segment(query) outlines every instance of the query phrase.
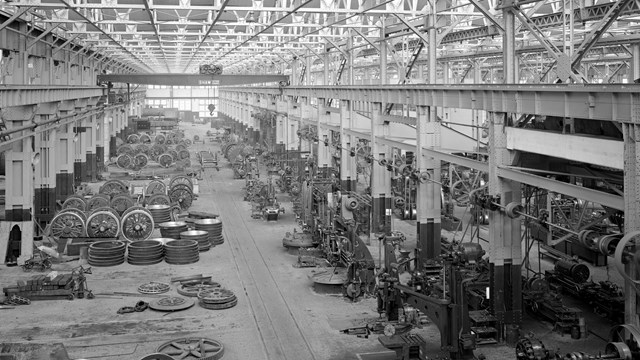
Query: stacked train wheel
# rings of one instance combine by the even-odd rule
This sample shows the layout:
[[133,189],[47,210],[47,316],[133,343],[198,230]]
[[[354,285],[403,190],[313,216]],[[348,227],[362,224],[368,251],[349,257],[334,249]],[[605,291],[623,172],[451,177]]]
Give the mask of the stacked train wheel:
[[71,208],[77,209],[81,211],[86,211],[87,209],[87,204],[84,199],[84,198],[78,195],[70,195],[64,202],[62,205],[62,209],[66,209]]
[[171,200],[168,195],[160,194],[150,196],[146,201],[146,205],[169,205],[171,208]]
[[203,290],[198,293],[199,305],[206,309],[214,310],[218,310],[225,309],[233,307],[237,304],[237,298],[235,294],[230,290],[222,288],[213,288],[215,289]]
[[224,238],[222,234],[222,224],[221,220],[217,219],[201,219],[195,221],[195,229],[200,230],[207,231],[209,235],[209,240],[212,246],[220,245],[224,243]]
[[110,200],[109,196],[102,194],[96,194],[86,201],[87,211],[92,211],[98,208],[107,207],[110,205]]
[[113,209],[117,211],[119,215],[123,215],[125,211],[129,209],[135,205],[134,199],[128,194],[118,194],[111,199],[110,205]]
[[90,245],[88,250],[89,256],[88,261],[91,266],[102,267],[119,265],[124,263],[126,247],[125,243],[121,241],[98,241]]
[[112,198],[117,195],[122,194],[128,194],[129,192],[127,184],[119,180],[108,180],[101,186],[99,190],[99,194],[103,194],[108,196]]
[[197,240],[173,240],[165,243],[165,262],[169,264],[179,265],[195,263],[199,261],[199,246]]
[[164,258],[164,245],[162,241],[152,239],[148,240],[138,241],[130,243],[128,247],[127,262],[133,265],[150,265],[162,262]]

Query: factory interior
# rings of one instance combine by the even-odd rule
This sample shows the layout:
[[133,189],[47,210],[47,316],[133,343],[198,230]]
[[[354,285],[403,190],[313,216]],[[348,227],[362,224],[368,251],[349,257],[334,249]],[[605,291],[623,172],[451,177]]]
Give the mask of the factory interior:
[[640,0],[0,0],[0,360],[243,360],[640,360],[640,245],[640,127]]

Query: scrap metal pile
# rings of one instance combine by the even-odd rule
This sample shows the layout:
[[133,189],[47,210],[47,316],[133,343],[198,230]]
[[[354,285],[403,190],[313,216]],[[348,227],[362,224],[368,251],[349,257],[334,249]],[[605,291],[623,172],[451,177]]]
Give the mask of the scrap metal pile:
[[115,162],[118,167],[124,169],[128,169],[139,170],[149,165],[150,160],[156,162],[162,167],[167,168],[173,165],[183,169],[191,166],[191,156],[188,148],[192,143],[190,139],[184,138],[184,134],[179,131],[175,131],[164,134],[159,134],[152,137],[147,134],[132,134],[127,137],[127,143],[120,145],[117,149],[117,155]]
[[108,239],[116,239],[121,238],[128,241],[137,241],[149,239],[158,222],[176,220],[179,214],[190,207],[195,198],[193,181],[187,176],[180,175],[171,178],[168,184],[162,181],[154,180],[148,183],[142,194],[133,195],[130,190],[130,185],[120,180],[109,180],[101,186],[98,193],[87,199],[79,195],[70,195],[62,205],[62,210],[58,212],[49,225],[49,235],[59,239],[79,238]]

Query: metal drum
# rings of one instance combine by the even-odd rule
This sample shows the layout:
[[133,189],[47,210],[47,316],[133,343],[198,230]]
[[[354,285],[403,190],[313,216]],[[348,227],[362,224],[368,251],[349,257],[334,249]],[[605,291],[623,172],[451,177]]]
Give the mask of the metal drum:
[[161,236],[164,238],[180,239],[180,233],[184,232],[188,230],[186,222],[168,221],[170,222],[164,222],[159,224]]
[[220,245],[224,243],[224,238],[222,234],[222,221],[219,219],[201,219],[194,222],[196,230],[203,230],[209,232],[209,240],[213,246]]

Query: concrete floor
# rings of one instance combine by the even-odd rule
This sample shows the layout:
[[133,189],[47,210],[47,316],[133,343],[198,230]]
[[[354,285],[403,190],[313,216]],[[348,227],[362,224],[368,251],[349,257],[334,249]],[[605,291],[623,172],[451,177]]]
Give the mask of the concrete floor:
[[[139,313],[117,315],[116,311],[123,306],[133,306],[138,299],[153,300],[145,296],[114,298],[99,296],[92,300],[85,299],[40,301],[11,310],[1,310],[0,340],[4,342],[33,343],[63,343],[72,359],[112,359],[135,360],[154,352],[159,345],[176,338],[202,337],[220,340],[225,346],[225,359],[245,359],[338,360],[363,359],[361,354],[381,353],[381,359],[394,357],[378,343],[376,335],[367,339],[341,334],[340,329],[378,319],[375,297],[366,298],[354,303],[338,295],[316,293],[308,277],[314,269],[295,269],[296,256],[289,254],[282,246],[282,236],[296,226],[290,203],[281,196],[286,212],[277,223],[251,219],[249,203],[242,201],[244,180],[233,180],[232,170],[221,156],[221,170],[207,169],[200,184],[200,196],[190,209],[220,214],[224,225],[225,243],[201,254],[200,262],[189,265],[169,265],[165,263],[142,267],[125,264],[114,267],[93,268],[93,274],[87,276],[89,286],[95,293],[119,291],[135,293],[139,285],[150,281],[169,282],[171,277],[202,273],[213,276],[214,280],[234,291],[238,298],[238,305],[228,310],[206,310],[197,305],[187,310],[168,314],[149,310]],[[604,348],[605,343],[594,336],[578,341],[551,333],[551,326],[528,319],[524,330],[532,330],[541,335],[547,347],[562,348],[563,352],[580,350],[596,352]],[[475,354],[483,353],[491,360],[514,359],[514,349],[504,346],[481,347]],[[436,358],[439,346],[439,335],[435,326],[429,325],[417,331],[427,339],[430,358]],[[18,268],[0,267],[1,284],[5,287],[30,276]],[[394,219],[394,227],[408,235],[407,246],[415,246],[415,223]],[[208,126],[183,124],[188,138],[206,133]],[[218,144],[207,143],[192,145],[191,150],[210,149],[217,152]],[[66,271],[78,264],[74,262],[55,264],[53,270]],[[377,258],[377,245],[375,241],[369,249]],[[596,328],[606,331],[602,322]],[[170,294],[178,295],[173,285]]]

